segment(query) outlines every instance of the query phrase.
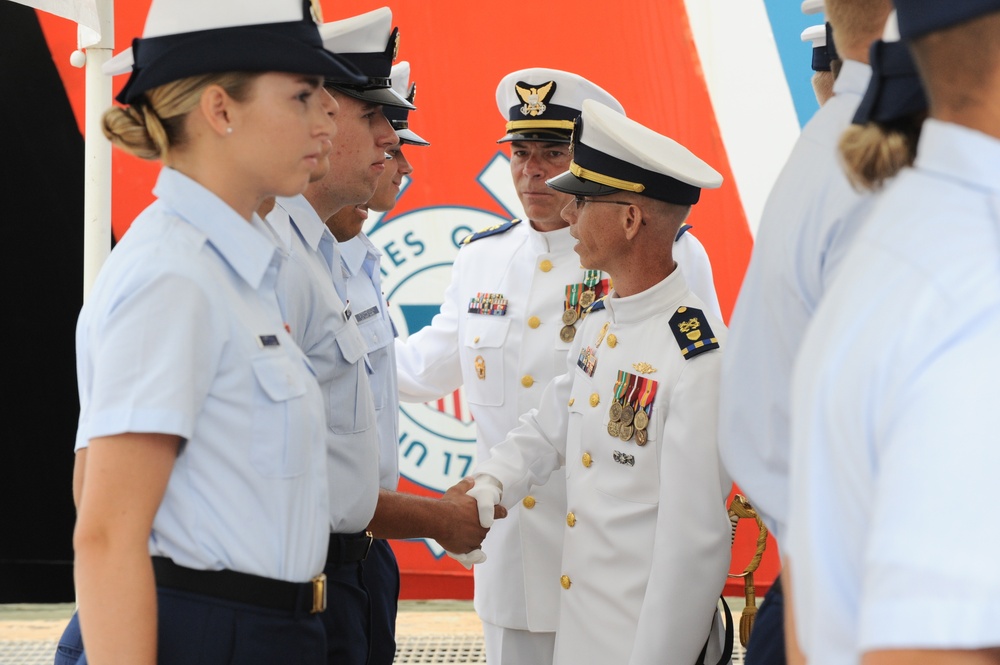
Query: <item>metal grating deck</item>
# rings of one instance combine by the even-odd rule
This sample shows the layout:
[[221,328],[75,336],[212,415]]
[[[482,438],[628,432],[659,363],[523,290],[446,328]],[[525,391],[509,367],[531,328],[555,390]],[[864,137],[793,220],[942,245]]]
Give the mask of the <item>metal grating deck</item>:
[[[394,662],[398,664],[485,664],[485,654],[482,636],[473,634],[432,634],[398,636],[397,650]],[[4,665],[51,665],[57,644],[55,641],[40,641],[0,640],[0,662]],[[744,650],[737,644],[732,665],[744,665]]]

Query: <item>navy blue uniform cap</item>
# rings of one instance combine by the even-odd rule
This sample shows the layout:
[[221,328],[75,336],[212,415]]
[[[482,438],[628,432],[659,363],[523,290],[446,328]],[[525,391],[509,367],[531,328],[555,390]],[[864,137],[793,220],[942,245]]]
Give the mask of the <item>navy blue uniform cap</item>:
[[898,14],[899,29],[902,40],[912,40],[932,32],[939,31],[993,12],[1000,12],[1000,0],[895,0],[894,4]]

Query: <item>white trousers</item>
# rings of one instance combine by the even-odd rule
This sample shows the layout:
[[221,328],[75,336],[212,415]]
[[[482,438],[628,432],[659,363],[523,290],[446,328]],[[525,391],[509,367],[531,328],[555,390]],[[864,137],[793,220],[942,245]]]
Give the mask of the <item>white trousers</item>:
[[555,639],[555,632],[534,632],[503,627],[483,621],[483,627],[487,665],[552,665]]

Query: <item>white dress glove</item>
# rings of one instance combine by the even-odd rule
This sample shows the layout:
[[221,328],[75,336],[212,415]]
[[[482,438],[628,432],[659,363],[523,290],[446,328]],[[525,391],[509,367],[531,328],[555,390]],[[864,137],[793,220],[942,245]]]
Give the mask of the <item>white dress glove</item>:
[[477,500],[480,523],[483,528],[490,528],[494,521],[494,508],[500,502],[502,490],[502,483],[496,478],[487,474],[478,474],[474,477],[475,482],[473,487],[468,491],[467,495]]
[[453,553],[446,550],[446,554],[457,561],[464,566],[467,570],[471,569],[474,564],[479,564],[485,562],[487,557],[481,549],[477,549],[463,554]]

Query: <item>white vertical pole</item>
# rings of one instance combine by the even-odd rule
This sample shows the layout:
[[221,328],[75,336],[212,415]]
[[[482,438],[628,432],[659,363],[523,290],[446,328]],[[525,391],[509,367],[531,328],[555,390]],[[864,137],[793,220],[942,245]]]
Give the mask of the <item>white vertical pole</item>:
[[110,59],[114,46],[114,0],[97,0],[97,7],[101,30],[101,41],[86,48],[85,128],[84,259],[83,295],[86,299],[106,258],[110,252],[111,242],[111,176],[112,148],[110,142],[104,137],[101,127],[102,114],[112,105],[112,78],[102,72],[102,65]]

